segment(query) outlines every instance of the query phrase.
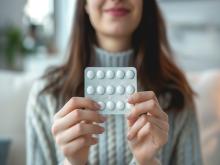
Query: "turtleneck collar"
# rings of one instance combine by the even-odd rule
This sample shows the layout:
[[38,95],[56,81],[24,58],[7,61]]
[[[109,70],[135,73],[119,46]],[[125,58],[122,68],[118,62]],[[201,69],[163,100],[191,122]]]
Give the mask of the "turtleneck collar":
[[109,52],[103,49],[96,47],[94,47],[95,52],[94,55],[94,65],[98,67],[125,67],[132,66],[134,54],[134,50],[132,49],[130,49],[126,51],[114,53]]

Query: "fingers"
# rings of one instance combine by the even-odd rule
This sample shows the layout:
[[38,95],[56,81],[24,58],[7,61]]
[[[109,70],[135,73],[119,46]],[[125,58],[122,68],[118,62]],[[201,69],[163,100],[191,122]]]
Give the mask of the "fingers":
[[162,119],[166,121],[168,120],[168,118],[167,114],[163,111],[161,109],[159,105],[155,100],[152,99],[144,102],[143,102],[135,104],[135,105],[131,112],[127,118],[130,119],[134,119],[139,117],[140,115],[149,113],[153,115],[158,118]]
[[81,109],[76,109],[68,114],[62,118],[57,119],[54,123],[52,127],[52,133],[55,135],[63,130],[64,130],[82,121],[93,122],[100,123],[104,123],[102,122],[106,121],[106,117],[103,116],[96,111],[85,110]]
[[168,132],[169,130],[169,126],[168,122],[161,120],[152,116],[147,116],[147,121],[151,123],[160,129],[162,130],[160,131]]
[[98,110],[100,109],[100,105],[94,101],[87,98],[81,97],[74,97],[70,99],[59,112],[57,112],[56,116],[55,114],[55,119],[63,117],[75,109],[83,109]]
[[154,128],[153,124],[152,124],[149,122],[145,124],[139,131],[136,136],[136,139],[141,140],[142,139],[151,133],[152,134],[154,130],[153,128]]
[[134,104],[146,101],[151,99],[155,99],[153,100],[157,101],[157,98],[154,92],[152,91],[144,91],[142,92],[137,92],[132,95],[128,98],[128,102],[131,104]]
[[79,123],[64,131],[57,135],[56,139],[56,143],[60,145],[68,143],[81,136],[85,135],[100,134],[104,132],[104,128],[98,125],[93,124]]
[[158,128],[161,132],[165,132],[165,133],[169,131],[169,124],[166,122],[162,120],[160,120],[152,116],[146,115],[142,115],[134,124],[130,129],[128,133],[128,139],[131,140],[133,139],[144,126],[147,125],[146,127],[148,128],[150,124]]
[[132,95],[128,100],[128,101],[130,104],[134,104],[134,107],[130,114],[129,113],[128,119],[131,120],[131,123],[134,123],[138,118],[141,114],[148,114],[148,113],[153,115],[157,117],[158,118],[162,119],[166,121],[168,120],[168,116],[167,115],[161,108],[158,101],[156,96],[154,92],[152,91],[145,91],[143,92],[138,92]]
[[162,148],[160,147],[167,143],[168,139],[168,132],[163,131],[162,132],[160,128],[159,128],[153,124],[149,122],[143,126],[137,134],[136,139],[140,140],[144,138],[145,138],[150,135],[150,136],[154,137],[152,139],[152,143],[154,143],[156,149],[157,148]]
[[132,140],[136,135],[139,130],[146,124],[147,120],[146,115],[142,115],[133,125],[130,129],[128,133],[128,136],[127,136],[129,140]]
[[103,123],[107,119],[96,111],[100,109],[99,104],[87,98],[78,97],[74,97],[68,101],[60,111],[56,113],[51,130],[53,135],[56,142],[63,152],[66,157],[75,155],[79,151],[85,149],[89,150],[89,146],[97,143],[97,139],[91,135],[96,134],[100,134],[105,130],[96,123]]
[[88,147],[92,145],[97,144],[98,141],[97,138],[95,138],[91,136],[82,136],[77,139],[67,144],[62,146],[61,149],[66,157],[67,157],[71,156],[75,154],[81,149],[84,147],[85,147],[89,146]]

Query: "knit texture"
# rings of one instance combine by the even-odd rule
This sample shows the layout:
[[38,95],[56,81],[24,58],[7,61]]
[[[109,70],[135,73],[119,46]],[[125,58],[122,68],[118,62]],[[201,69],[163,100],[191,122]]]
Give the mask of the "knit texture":
[[[42,88],[44,87],[47,82],[46,80],[38,80],[33,86],[30,94],[27,106],[26,129],[27,127],[27,165],[51,165],[62,164],[64,157],[59,148],[55,143],[51,132],[51,128],[54,114],[58,111],[55,106],[56,105],[56,101],[52,95],[48,94],[44,94],[37,97]],[[169,130],[169,137],[168,142],[159,152],[158,157],[162,165],[202,165],[198,127],[195,110],[188,106],[186,108],[180,112],[168,111],[170,129]],[[105,132],[99,136],[99,144],[91,146],[88,160],[88,164],[113,165],[119,165],[136,164],[135,160],[129,148],[128,143],[126,138],[127,134],[127,122],[124,115],[109,115],[107,121],[101,125],[105,128]],[[95,48],[95,61],[94,66],[110,67],[111,66],[115,67],[118,66],[122,67],[131,66],[134,54],[133,50],[129,50],[121,53],[111,53],[99,48]]]

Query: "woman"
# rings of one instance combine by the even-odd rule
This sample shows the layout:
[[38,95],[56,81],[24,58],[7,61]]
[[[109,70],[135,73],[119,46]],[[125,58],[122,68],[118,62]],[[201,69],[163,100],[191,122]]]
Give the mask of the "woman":
[[[71,38],[69,57],[65,64],[50,71],[39,81],[35,84],[30,95],[27,114],[28,164],[63,164],[68,165],[101,164],[136,164],[140,165],[163,164],[174,164],[180,165],[201,164],[198,127],[193,100],[193,92],[180,69],[173,63],[169,46],[167,40],[164,23],[155,0],[78,0]],[[133,66],[137,68],[139,91],[131,96],[127,101],[135,106],[127,117],[120,115],[112,116],[104,116],[99,114],[100,107],[96,102],[83,97],[83,77],[84,69],[88,66],[100,66],[104,67],[113,66]],[[95,135],[101,134],[98,139]]]

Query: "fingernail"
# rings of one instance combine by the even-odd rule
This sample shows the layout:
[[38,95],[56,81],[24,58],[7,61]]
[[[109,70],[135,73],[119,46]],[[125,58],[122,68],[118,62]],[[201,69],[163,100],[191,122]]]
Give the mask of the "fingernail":
[[131,134],[128,134],[127,137],[128,140],[131,140]]
[[95,103],[95,107],[98,109],[102,108],[101,107],[98,103]]
[[130,102],[132,101],[132,97],[130,97],[132,96],[128,97],[127,101]]
[[104,132],[106,130],[102,127],[101,126],[101,131]]
[[127,119],[131,119],[131,115],[130,113],[127,117]]
[[98,143],[98,139],[94,139],[94,143]]
[[101,115],[101,119],[103,122],[107,120],[107,117]]
[[108,117],[102,114],[100,114],[101,118],[105,118],[106,119]]

